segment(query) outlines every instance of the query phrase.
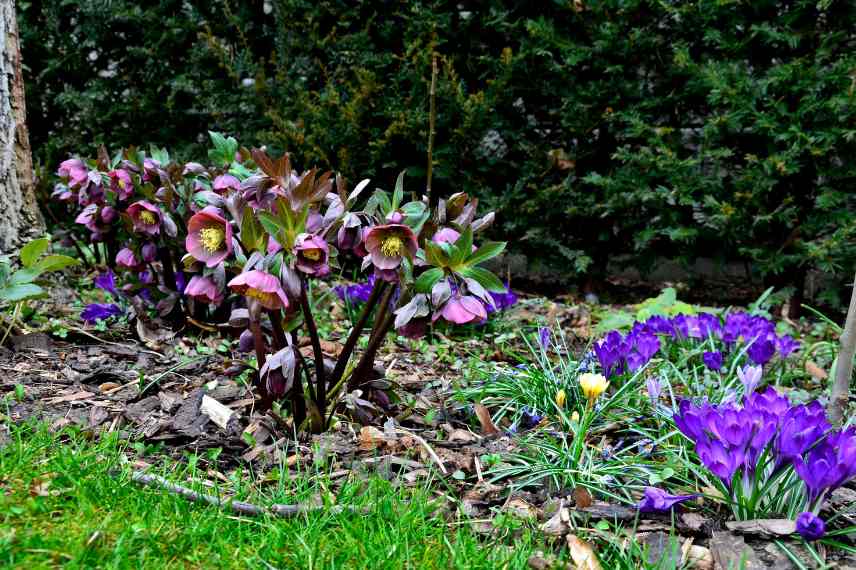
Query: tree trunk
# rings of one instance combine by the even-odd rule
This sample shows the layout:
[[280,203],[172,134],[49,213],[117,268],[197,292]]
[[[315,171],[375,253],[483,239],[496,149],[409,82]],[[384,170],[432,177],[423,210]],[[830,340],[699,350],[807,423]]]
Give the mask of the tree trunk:
[[847,316],[840,340],[840,349],[834,376],[830,390],[830,400],[828,408],[828,415],[834,426],[841,423],[848,406],[850,393],[850,386],[854,364],[854,355],[856,355],[856,278],[854,282]]
[[0,58],[0,253],[13,250],[25,241],[41,234],[44,229],[44,223],[37,205],[32,159],[27,128],[23,77],[14,0],[0,0],[0,37],[4,41]]

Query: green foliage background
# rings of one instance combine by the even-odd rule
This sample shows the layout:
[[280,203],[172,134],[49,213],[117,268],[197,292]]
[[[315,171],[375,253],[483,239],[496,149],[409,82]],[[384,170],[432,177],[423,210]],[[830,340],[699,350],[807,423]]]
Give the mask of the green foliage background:
[[425,176],[431,53],[440,57],[435,185],[442,193],[471,191],[499,210],[497,231],[518,249],[574,272],[597,275],[615,255],[628,254],[644,269],[658,256],[690,261],[699,255],[747,261],[768,284],[796,284],[811,268],[848,277],[856,263],[856,100],[856,2],[834,0],[513,1],[295,0],[163,0],[141,3],[119,0],[45,0],[20,3],[31,134],[38,159],[52,167],[71,152],[92,153],[99,142],[111,146],[147,143],[168,146],[185,158],[203,157],[208,129],[234,134],[244,144],[291,151],[298,164],[331,167],[353,178],[367,176],[388,184],[402,167],[415,177]]

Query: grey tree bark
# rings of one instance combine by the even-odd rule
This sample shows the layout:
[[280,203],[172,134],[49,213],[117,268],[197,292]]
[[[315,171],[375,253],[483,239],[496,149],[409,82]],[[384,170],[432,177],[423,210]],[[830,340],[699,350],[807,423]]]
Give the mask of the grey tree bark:
[[854,279],[853,289],[844,328],[840,338],[840,349],[834,377],[830,390],[830,400],[828,408],[828,413],[831,422],[835,425],[840,424],[848,407],[851,380],[854,367],[854,355],[856,355],[856,279]]
[[15,0],[0,0],[0,36],[3,42],[0,57],[0,253],[11,251],[30,238],[40,235],[44,230],[44,223],[39,210],[35,194],[35,184],[31,152],[26,124],[26,111],[20,49],[16,15]]

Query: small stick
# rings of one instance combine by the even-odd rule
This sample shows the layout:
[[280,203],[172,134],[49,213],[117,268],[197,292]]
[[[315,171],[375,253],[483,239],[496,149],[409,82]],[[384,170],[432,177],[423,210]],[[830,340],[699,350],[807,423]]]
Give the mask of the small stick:
[[141,485],[163,489],[172,494],[178,495],[192,502],[199,502],[222,508],[227,508],[240,515],[255,516],[270,514],[284,518],[290,518],[304,514],[309,514],[317,512],[328,512],[332,514],[339,514],[345,512],[357,512],[356,509],[336,505],[331,507],[300,505],[276,504],[266,507],[227,498],[223,499],[215,496],[197,492],[189,488],[171,482],[163,477],[152,475],[139,471],[132,471],[131,480]]
[[424,447],[431,458],[438,466],[444,475],[448,475],[448,472],[442,461],[430,445],[422,438],[416,434],[408,430],[401,428],[395,428],[395,431],[402,434],[413,438]]
[[435,52],[432,56],[432,76],[429,95],[430,99],[429,122],[429,132],[427,156],[428,160],[426,178],[426,192],[428,196],[429,209],[436,207],[436,199],[432,187],[433,163],[433,150],[435,134],[436,114],[436,87],[438,72],[437,56]]
[[840,348],[835,373],[835,377],[830,390],[830,399],[827,412],[833,425],[840,425],[849,400],[850,386],[853,370],[853,361],[856,354],[856,281],[855,279],[845,324],[840,339]]

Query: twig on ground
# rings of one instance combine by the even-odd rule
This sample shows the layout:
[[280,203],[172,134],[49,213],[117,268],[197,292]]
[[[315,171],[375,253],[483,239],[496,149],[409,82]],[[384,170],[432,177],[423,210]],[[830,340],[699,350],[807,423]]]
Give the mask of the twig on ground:
[[284,518],[289,518],[303,514],[309,514],[319,512],[334,514],[339,514],[345,512],[360,512],[353,508],[337,505],[329,507],[321,506],[274,504],[269,507],[261,506],[250,503],[215,496],[197,492],[189,488],[173,483],[162,477],[133,470],[131,474],[131,480],[141,485],[163,489],[172,494],[178,495],[192,502],[199,502],[222,508],[229,509],[238,514],[250,516],[258,516],[269,514]]
[[448,472],[442,461],[430,445],[422,438],[411,431],[400,428],[395,428],[395,431],[402,434],[413,438],[424,447],[431,458],[438,466],[444,475],[448,475]]

